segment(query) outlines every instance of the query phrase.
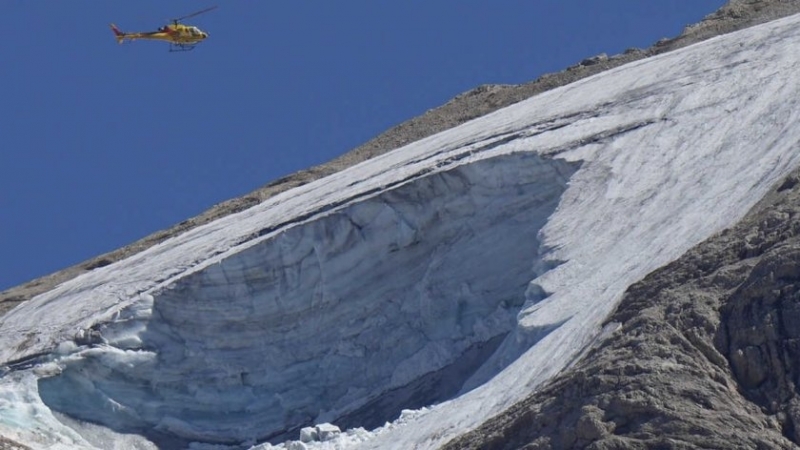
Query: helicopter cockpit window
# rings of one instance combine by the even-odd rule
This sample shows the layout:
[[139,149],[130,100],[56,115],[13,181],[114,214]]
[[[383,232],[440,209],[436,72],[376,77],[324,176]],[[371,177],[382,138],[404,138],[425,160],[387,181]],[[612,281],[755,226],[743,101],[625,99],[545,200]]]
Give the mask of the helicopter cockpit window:
[[201,35],[201,34],[200,30],[196,27],[193,26],[188,28],[191,35],[197,36]]

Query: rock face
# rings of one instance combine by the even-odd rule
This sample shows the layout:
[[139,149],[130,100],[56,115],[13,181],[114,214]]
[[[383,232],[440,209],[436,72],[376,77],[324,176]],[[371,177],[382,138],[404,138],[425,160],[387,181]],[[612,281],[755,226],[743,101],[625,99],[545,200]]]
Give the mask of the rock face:
[[446,445],[446,449],[549,449],[572,448],[613,449],[662,448],[791,449],[800,444],[800,400],[797,383],[800,366],[800,190],[797,171],[776,187],[741,223],[695,248],[676,261],[631,287],[608,323],[618,328],[614,335],[540,391],[491,420],[478,429]]
[[0,436],[0,450],[31,450],[30,447],[20,444],[4,437]]

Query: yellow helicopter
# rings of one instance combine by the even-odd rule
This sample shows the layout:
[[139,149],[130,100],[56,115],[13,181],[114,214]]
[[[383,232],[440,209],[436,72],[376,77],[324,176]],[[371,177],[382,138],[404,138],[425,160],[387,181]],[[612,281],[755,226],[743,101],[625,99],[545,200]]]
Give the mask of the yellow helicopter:
[[172,23],[159,28],[157,31],[147,32],[136,32],[130,33],[122,32],[113,22],[110,26],[115,35],[117,42],[122,44],[126,39],[132,41],[138,39],[145,39],[166,41],[170,43],[170,51],[185,51],[192,50],[199,43],[207,38],[208,34],[195,26],[185,25],[178,22],[205,13],[217,8],[217,6],[213,6],[173,20]]

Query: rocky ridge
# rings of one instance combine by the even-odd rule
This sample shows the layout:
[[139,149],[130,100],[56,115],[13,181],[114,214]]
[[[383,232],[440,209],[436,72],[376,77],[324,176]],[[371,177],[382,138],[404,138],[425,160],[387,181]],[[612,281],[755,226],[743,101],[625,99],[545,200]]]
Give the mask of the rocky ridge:
[[599,55],[589,58],[560,72],[544,75],[533,81],[518,85],[484,85],[459,95],[445,104],[398,125],[351,151],[327,163],[297,172],[269,183],[244,196],[217,204],[201,214],[171,227],[154,233],[127,246],[7,290],[0,293],[0,314],[4,314],[18,304],[81,274],[128,257],[176,235],[224,216],[244,210],[277,194],[336,172],[378,155],[458,125],[543,92],[627,63],[680,48],[721,34],[734,31],[795,13],[800,12],[800,0],[732,0],[727,4],[698,23],[687,27],[678,37],[671,39],[663,38],[647,49],[630,49],[619,55]]

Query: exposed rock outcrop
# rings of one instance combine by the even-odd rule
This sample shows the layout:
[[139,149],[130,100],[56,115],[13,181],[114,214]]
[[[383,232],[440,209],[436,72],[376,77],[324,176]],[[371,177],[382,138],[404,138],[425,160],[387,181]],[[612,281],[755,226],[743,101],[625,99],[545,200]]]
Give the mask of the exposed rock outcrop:
[[30,447],[23,445],[9,439],[0,436],[0,450],[31,450]]

